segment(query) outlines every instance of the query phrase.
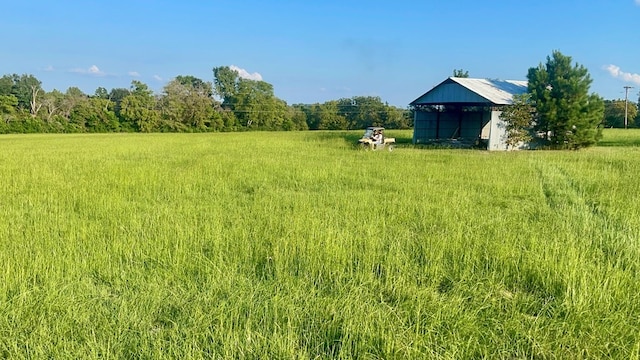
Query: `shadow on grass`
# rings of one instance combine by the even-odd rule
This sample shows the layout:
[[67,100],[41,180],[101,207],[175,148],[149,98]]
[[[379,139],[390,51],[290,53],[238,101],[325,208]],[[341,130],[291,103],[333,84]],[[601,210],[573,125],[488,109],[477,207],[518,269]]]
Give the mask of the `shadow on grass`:
[[[423,144],[413,144],[413,135],[412,130],[387,130],[385,132],[388,137],[394,137],[396,140],[395,147],[398,148],[436,150],[461,149],[466,150],[486,150],[486,144],[475,144],[471,142],[458,141],[454,140],[444,140],[440,142],[427,143]],[[358,141],[362,136],[362,131],[356,130],[343,130],[325,131],[320,130],[316,131],[309,131],[308,140],[328,142],[337,140],[341,140],[359,150]]]
[[640,137],[636,138],[614,139],[604,139],[598,142],[596,146],[603,147],[629,147],[640,146]]
[[[330,131],[325,131],[319,130],[317,131],[310,131],[308,138],[309,140],[326,141],[342,140],[347,144],[357,147],[358,145],[358,140],[362,138],[363,132],[358,130]],[[411,133],[409,136],[402,134],[397,134],[390,131],[387,136],[395,137],[396,141],[396,146],[403,147],[409,147],[413,146]],[[403,133],[408,131],[399,131]]]

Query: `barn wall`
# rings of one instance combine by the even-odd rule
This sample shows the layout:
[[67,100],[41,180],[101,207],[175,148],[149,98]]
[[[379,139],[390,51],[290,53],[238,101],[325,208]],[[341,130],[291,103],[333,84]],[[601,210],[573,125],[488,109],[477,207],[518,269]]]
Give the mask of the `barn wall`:
[[529,143],[521,142],[513,147],[509,147],[506,142],[507,138],[506,124],[500,117],[502,111],[492,111],[491,116],[492,118],[488,126],[490,127],[490,132],[491,132],[488,146],[488,150],[501,151],[512,150],[516,150],[531,149],[531,144]]
[[435,104],[475,103],[483,103],[487,102],[487,99],[455,82],[448,80],[432,89],[430,91],[414,101],[415,103],[422,104],[428,103]]
[[468,111],[452,110],[444,111],[440,112],[436,111],[416,111],[414,118],[414,132],[413,143],[427,143],[434,140],[449,139],[466,139],[471,140],[484,139],[488,139],[490,131],[487,126],[491,119],[491,113],[487,111],[473,109]]
[[506,128],[503,120],[500,119],[500,114],[503,112],[495,110],[491,112],[490,131],[490,136],[488,146],[488,150],[508,150],[506,142]]
[[414,120],[414,128],[413,143],[416,144],[428,142],[431,139],[437,139],[437,118],[438,114],[437,112],[415,111]]

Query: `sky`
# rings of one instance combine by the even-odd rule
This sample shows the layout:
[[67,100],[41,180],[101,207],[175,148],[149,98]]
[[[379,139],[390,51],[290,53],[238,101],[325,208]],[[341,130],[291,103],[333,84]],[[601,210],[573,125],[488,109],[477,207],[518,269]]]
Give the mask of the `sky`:
[[133,80],[141,81],[159,94],[172,77],[189,75],[213,82],[213,67],[232,66],[244,77],[268,82],[273,85],[275,94],[289,104],[316,103],[358,96],[376,96],[394,106],[403,107],[453,74],[453,69],[465,69],[471,77],[525,81],[528,68],[539,66],[556,49],[588,69],[592,79],[591,90],[606,99],[625,99],[625,86],[632,86],[628,98],[637,101],[640,87],[640,50],[638,46],[637,21],[640,17],[640,0],[331,0],[100,0],[31,0],[27,1],[4,1],[0,26],[4,46],[0,54],[0,74],[31,74],[40,80],[47,91],[77,87],[87,94],[93,94],[97,88],[129,88]]

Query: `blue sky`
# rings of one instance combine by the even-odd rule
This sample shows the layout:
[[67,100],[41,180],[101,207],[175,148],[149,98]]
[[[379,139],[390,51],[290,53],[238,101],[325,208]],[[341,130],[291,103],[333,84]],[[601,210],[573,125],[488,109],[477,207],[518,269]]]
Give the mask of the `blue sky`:
[[453,69],[465,69],[474,77],[525,80],[528,68],[536,66],[556,49],[589,69],[593,82],[591,90],[608,99],[624,98],[624,85],[634,86],[628,96],[636,101],[640,87],[640,49],[637,45],[637,21],[640,17],[640,0],[422,0],[367,0],[279,0],[152,0],[70,1],[31,0],[4,2],[0,26],[4,44],[0,59],[0,74],[32,74],[42,81],[45,90],[65,90],[73,85],[92,95],[97,87],[129,87],[132,80],[142,81],[159,93],[166,82],[177,75],[192,75],[207,81],[213,81],[212,67],[235,65],[245,76],[271,82],[277,96],[289,103],[313,103],[353,96],[378,96],[393,105],[403,107],[452,74]]

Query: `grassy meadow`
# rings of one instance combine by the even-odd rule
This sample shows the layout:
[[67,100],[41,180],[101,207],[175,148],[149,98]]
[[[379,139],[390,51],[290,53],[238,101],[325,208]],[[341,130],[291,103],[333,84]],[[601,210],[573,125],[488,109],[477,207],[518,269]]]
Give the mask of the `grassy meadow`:
[[601,146],[579,151],[496,152],[418,148],[410,145],[411,131],[388,132],[402,141],[394,152],[358,151],[353,144],[360,132],[58,135],[0,135],[0,358],[207,359],[596,359],[601,358],[640,359],[640,130],[606,130]]

